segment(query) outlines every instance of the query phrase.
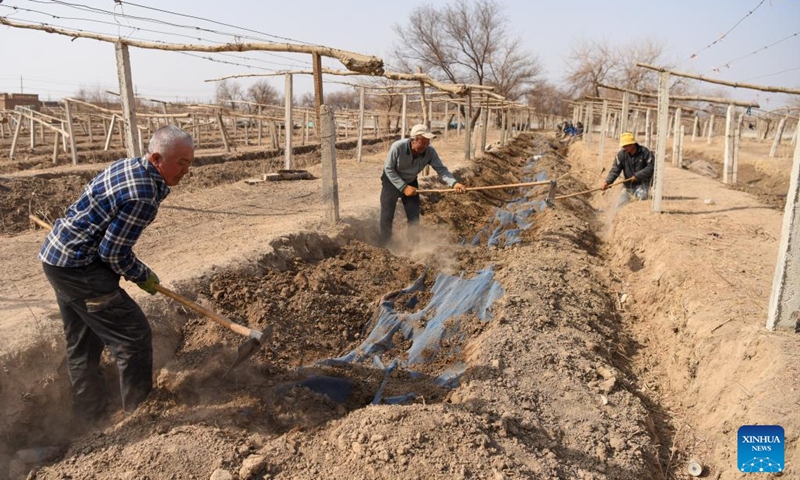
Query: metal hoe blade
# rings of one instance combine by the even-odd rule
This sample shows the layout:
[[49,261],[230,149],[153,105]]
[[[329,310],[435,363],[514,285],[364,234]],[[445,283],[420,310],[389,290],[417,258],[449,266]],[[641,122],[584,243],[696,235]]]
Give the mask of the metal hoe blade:
[[550,182],[548,194],[546,201],[547,206],[552,208],[555,204],[554,202],[556,195],[557,180],[551,180]]
[[243,343],[239,347],[237,351],[237,357],[233,363],[222,376],[223,379],[235,368],[250,357],[271,337],[273,330],[273,326],[269,325],[264,331],[252,330],[249,338]]

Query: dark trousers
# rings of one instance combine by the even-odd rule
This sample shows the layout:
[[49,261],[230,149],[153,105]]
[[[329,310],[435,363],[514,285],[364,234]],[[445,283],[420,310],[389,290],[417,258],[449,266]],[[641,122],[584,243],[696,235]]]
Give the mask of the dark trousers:
[[127,411],[132,411],[144,400],[152,389],[152,333],[146,317],[140,308],[119,285],[120,276],[100,260],[85,267],[65,268],[42,264],[45,274],[55,291],[66,337],[67,363],[73,393],[76,412],[88,418],[96,417],[101,414],[108,402],[106,386],[100,368],[102,350],[107,347],[115,358],[120,377],[120,386],[123,408]]
[[[406,196],[394,186],[384,173],[381,178],[382,182],[382,187],[380,200],[381,204],[379,242],[383,245],[387,244],[392,236],[392,229],[397,200],[401,198],[410,228],[414,231],[419,223],[420,213],[420,200],[419,195],[411,196]],[[414,187],[418,187],[418,181],[416,179],[408,184]]]

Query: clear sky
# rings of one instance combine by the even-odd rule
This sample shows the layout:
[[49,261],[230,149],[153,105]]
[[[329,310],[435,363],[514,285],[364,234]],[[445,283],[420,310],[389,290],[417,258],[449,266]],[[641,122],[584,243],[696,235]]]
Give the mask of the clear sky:
[[[651,36],[666,47],[668,60],[680,66],[676,70],[694,72],[726,80],[800,88],[800,0],[638,0],[574,1],[499,0],[513,34],[521,38],[526,49],[539,57],[548,80],[561,84],[565,70],[564,58],[577,40],[604,40],[614,45],[624,45]],[[453,2],[407,0],[403,2],[332,0],[272,1],[138,0],[115,7],[114,0],[0,0],[0,16],[19,21],[31,21],[145,40],[178,43],[200,43],[196,37],[222,42],[236,41],[232,34],[256,37],[263,41],[286,42],[279,37],[383,57],[391,71],[392,59],[388,56],[398,37],[391,26],[406,24],[410,13],[421,5],[441,6]],[[42,99],[56,99],[73,94],[81,87],[118,90],[113,44],[0,26],[0,92],[19,92],[38,93]],[[166,100],[211,100],[215,85],[203,80],[234,74],[310,68],[310,55],[253,53],[214,55],[216,59],[242,65],[233,65],[205,60],[209,54],[192,54],[136,49],[131,49],[133,77],[138,95]],[[160,32],[156,33],[128,28],[132,20],[94,13],[74,6],[93,8],[211,29],[228,35],[182,29],[164,24],[135,22],[136,26]],[[758,100],[765,110],[783,105],[789,96],[721,87],[708,87],[728,90],[734,98]],[[139,8],[137,4],[187,14],[257,31],[257,33]],[[312,89],[309,77],[295,76],[295,97]],[[271,78],[270,83],[283,92],[283,78]],[[326,66],[342,70],[340,63],[325,59]],[[734,26],[741,22],[715,45],[705,48]],[[350,80],[354,77],[325,77],[332,80]],[[245,87],[254,80],[243,79],[239,82]],[[88,22],[84,19],[97,19],[107,23]],[[21,9],[46,12],[49,16]]]

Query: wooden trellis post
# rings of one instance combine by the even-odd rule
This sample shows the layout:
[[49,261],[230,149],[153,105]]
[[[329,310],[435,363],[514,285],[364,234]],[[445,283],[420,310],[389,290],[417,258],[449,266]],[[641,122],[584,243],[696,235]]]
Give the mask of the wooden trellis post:
[[[428,110],[427,106],[426,93],[425,83],[420,79],[420,94],[421,108],[421,112],[423,116],[423,123],[430,129],[430,119],[428,115]],[[421,74],[421,68],[420,71]]]
[[19,113],[16,119],[16,124],[9,153],[9,159],[12,160],[17,146],[18,138],[19,137],[22,125],[22,115],[23,114]]
[[227,132],[225,128],[223,119],[221,114],[218,109],[215,113],[215,115],[226,152],[231,153],[231,147]]
[[328,223],[335,224],[339,222],[339,211],[338,184],[336,163],[335,136],[336,127],[333,112],[327,105],[322,105],[320,111],[323,122],[320,127],[321,143],[322,181],[323,190],[322,195],[325,217]]
[[319,126],[321,111],[321,107],[324,101],[323,91],[321,57],[320,53],[312,53],[313,80],[315,95],[315,110],[316,116],[315,118],[314,129],[318,136],[322,134]]

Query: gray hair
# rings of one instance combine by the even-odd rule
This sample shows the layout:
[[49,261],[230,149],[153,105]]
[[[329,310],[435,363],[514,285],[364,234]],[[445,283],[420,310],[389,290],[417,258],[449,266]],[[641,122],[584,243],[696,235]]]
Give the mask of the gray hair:
[[167,151],[171,150],[175,144],[186,143],[194,148],[194,144],[191,135],[179,127],[171,125],[167,125],[159,128],[153,133],[148,146],[148,153],[151,154],[157,152],[163,155]]

